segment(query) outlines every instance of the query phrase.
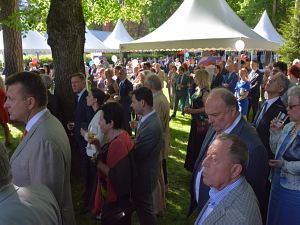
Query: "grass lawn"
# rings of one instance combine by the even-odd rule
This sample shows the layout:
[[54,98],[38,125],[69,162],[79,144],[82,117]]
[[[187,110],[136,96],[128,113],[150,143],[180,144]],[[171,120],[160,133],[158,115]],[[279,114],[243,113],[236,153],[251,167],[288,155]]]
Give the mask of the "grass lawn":
[[[169,187],[167,195],[167,209],[165,215],[159,219],[159,224],[164,225],[174,225],[193,224],[195,220],[195,215],[189,219],[186,218],[186,214],[189,204],[189,194],[188,192],[191,176],[190,172],[186,171],[183,166],[186,153],[186,148],[190,127],[190,117],[188,116],[184,117],[178,114],[177,117],[172,119],[170,123],[171,141],[170,146],[171,144],[170,154],[168,160],[167,159],[168,173]],[[73,202],[75,210],[77,223],[78,225],[101,224],[97,222],[92,215],[80,215],[79,211],[81,207],[81,201],[80,201],[83,191],[83,185],[81,180],[76,177],[72,177],[72,184]],[[17,125],[10,125],[10,129],[13,137],[13,144],[8,148],[10,156],[17,146],[22,135],[21,126]],[[3,130],[0,128],[0,140],[4,142]],[[133,216],[134,224],[138,224],[136,215]]]

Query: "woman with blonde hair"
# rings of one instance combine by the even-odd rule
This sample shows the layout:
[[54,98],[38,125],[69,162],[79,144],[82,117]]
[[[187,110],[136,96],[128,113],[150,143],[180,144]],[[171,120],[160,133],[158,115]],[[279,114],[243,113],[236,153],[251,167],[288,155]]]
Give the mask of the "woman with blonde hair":
[[205,137],[206,133],[208,129],[208,125],[207,116],[205,112],[205,102],[209,92],[210,88],[210,80],[209,73],[203,69],[198,69],[195,74],[194,80],[197,86],[196,88],[196,92],[192,95],[191,100],[191,105],[185,109],[185,113],[192,115],[191,127],[190,131],[188,144],[187,149],[187,153],[184,166],[186,169],[192,172],[194,167],[195,162],[197,158],[203,141]]
[[0,76],[0,123],[4,130],[5,140],[5,145],[9,145],[11,144],[10,137],[10,133],[9,128],[7,122],[8,124],[9,118],[8,113],[4,107],[5,100],[6,96],[5,90],[4,83],[3,79]]

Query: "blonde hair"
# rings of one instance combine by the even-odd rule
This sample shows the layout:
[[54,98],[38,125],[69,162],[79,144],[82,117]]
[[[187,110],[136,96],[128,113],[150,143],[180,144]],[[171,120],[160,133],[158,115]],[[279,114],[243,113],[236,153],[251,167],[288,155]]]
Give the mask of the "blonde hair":
[[195,72],[195,79],[199,80],[201,84],[201,88],[211,89],[210,88],[210,80],[209,73],[207,71],[203,69],[200,69]]
[[239,70],[239,74],[242,80],[244,77],[246,81],[247,79],[248,81],[248,73],[246,69],[244,68],[243,68]]

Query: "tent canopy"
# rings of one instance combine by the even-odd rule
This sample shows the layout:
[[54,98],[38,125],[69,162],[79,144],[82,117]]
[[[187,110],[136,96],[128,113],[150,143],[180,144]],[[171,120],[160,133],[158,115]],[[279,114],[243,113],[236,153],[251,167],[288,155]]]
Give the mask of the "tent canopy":
[[86,28],[85,37],[84,52],[109,52],[111,51],[110,48],[104,45],[103,42],[98,39],[87,29]]
[[252,30],[241,20],[224,0],[184,0],[184,1],[174,14],[161,26],[151,33],[140,39],[129,43],[121,44],[121,51],[142,51],[165,50],[189,50],[212,49],[235,50],[235,42],[242,39],[245,43],[245,49],[248,50],[258,49],[275,50],[280,46],[278,44],[266,40]]
[[281,45],[283,44],[284,40],[276,30],[273,25],[266,11],[267,10],[265,10],[262,15],[259,22],[253,30],[258,34],[268,40],[274,42],[278,43]]
[[134,39],[129,35],[122,22],[121,19],[119,19],[113,31],[107,38],[103,43],[107,46],[112,49],[119,50],[120,48],[120,44],[133,41]]
[[103,42],[111,33],[111,32],[96,30],[89,30],[96,38]]
[[[28,32],[22,35],[22,47],[23,53],[32,54],[42,53],[43,54],[51,54],[51,49],[49,45],[47,43],[46,38],[41,35],[38,31],[28,31]],[[3,30],[1,30],[0,33],[0,52],[3,53],[4,51],[3,34]]]

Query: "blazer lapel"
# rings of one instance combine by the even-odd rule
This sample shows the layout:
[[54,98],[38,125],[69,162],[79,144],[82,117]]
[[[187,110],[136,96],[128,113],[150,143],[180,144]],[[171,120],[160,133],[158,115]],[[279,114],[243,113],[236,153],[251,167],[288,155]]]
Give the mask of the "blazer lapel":
[[35,132],[36,130],[43,121],[50,116],[50,112],[47,110],[38,121],[34,124],[30,130],[26,135],[21,141],[13,154],[10,160],[11,163],[18,155],[19,155]]

